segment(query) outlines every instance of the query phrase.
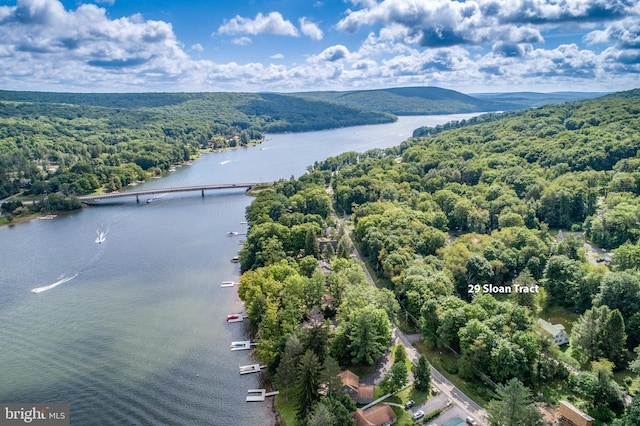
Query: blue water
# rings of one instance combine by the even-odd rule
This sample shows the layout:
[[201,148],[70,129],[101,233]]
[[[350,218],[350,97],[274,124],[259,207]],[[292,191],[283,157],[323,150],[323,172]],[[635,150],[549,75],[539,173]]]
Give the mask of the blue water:
[[[272,403],[244,403],[247,389],[260,388],[259,375],[239,376],[238,365],[252,363],[249,351],[230,352],[229,342],[246,338],[242,323],[226,324],[226,314],[242,309],[236,288],[220,288],[221,281],[239,280],[239,267],[229,260],[238,253],[242,237],[228,237],[227,231],[243,231],[244,210],[252,200],[241,189],[207,193],[203,199],[198,192],[163,196],[148,204],[129,200],[62,215],[52,220],[35,220],[0,229],[0,402],[51,402],[70,403],[72,425],[264,425],[273,422]],[[272,135],[260,146],[208,154],[164,178],[153,179],[137,188],[182,186],[200,184],[269,181],[302,175],[310,164],[345,151],[394,146],[411,135],[412,129],[470,116],[402,117],[399,123],[296,134]],[[106,241],[97,245],[95,232],[106,232]],[[30,290],[55,285],[51,288],[35,295]]]

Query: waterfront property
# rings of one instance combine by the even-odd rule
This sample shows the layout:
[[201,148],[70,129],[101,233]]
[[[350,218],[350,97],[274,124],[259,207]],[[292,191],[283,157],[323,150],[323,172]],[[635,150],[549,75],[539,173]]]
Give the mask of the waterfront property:
[[358,404],[370,404],[373,400],[375,387],[372,385],[364,385],[359,382],[359,377],[354,373],[348,370],[346,370],[339,374],[343,384],[342,390],[347,393],[354,402]]
[[365,410],[358,409],[354,412],[353,416],[356,421],[356,426],[388,426],[394,424],[397,420],[397,416],[391,408],[390,406],[383,404],[379,404]]

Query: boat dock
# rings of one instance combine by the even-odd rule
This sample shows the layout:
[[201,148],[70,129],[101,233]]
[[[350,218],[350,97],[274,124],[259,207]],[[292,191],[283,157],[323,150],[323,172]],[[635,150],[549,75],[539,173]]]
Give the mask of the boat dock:
[[274,396],[280,393],[278,391],[268,392],[264,389],[251,389],[247,391],[246,402],[260,402],[264,401],[266,397]]
[[239,366],[239,374],[242,375],[255,373],[259,373],[261,370],[266,368],[266,365],[254,364],[251,365]]
[[233,341],[230,346],[232,351],[246,350],[250,350],[252,345],[253,346],[256,344],[249,341]]
[[224,288],[228,287],[232,287],[238,284],[237,282],[233,281],[224,281],[221,283],[221,287]]

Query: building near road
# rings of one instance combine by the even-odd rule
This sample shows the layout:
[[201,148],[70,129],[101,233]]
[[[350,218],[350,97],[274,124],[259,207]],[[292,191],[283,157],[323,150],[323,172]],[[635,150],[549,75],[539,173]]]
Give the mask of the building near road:
[[560,424],[564,426],[593,426],[594,419],[574,406],[570,403],[566,401],[560,401],[559,410],[561,416],[560,420]]
[[365,385],[360,383],[357,375],[349,370],[345,370],[339,374],[343,384],[342,388],[356,404],[370,404],[373,400],[375,387],[372,385]]
[[390,406],[383,404],[379,404],[365,410],[357,409],[352,416],[356,421],[356,426],[389,426],[393,424],[397,421],[397,416],[391,408]]
[[552,324],[540,318],[537,321],[537,325],[547,333],[551,336],[553,343],[557,345],[561,345],[565,344],[569,342],[569,336],[564,330],[564,326],[561,324]]

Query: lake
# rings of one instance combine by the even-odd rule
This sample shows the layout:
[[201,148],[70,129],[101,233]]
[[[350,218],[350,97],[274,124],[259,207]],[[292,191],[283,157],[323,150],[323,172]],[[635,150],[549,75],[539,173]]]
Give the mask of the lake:
[[[243,309],[235,287],[222,288],[222,281],[239,281],[239,266],[229,260],[239,252],[242,236],[227,236],[227,231],[246,232],[243,213],[252,200],[241,190],[208,191],[203,199],[199,192],[160,196],[150,203],[128,200],[85,209],[48,220],[35,220],[0,229],[0,402],[50,402],[71,403],[71,424],[78,425],[246,425],[267,424],[273,417],[271,402],[245,403],[246,390],[261,387],[259,375],[239,375],[237,366],[252,363],[249,351],[230,351],[230,342],[247,339],[242,323],[226,324],[226,315]],[[361,151],[398,145],[418,127],[468,118],[478,114],[402,117],[396,123],[292,134],[268,135],[262,145],[208,154],[161,179],[152,179],[136,188],[144,189],[205,184],[271,181],[302,175],[310,164],[347,151]],[[95,242],[99,233],[103,234],[104,242]]]

